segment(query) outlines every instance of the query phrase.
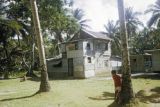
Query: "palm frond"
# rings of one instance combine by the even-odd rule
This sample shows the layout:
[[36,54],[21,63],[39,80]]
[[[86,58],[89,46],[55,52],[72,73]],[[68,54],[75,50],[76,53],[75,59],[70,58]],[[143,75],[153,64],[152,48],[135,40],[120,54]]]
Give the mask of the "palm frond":
[[157,22],[158,20],[159,22],[160,14],[156,14],[154,15],[150,18],[150,19],[147,24],[148,27],[152,27],[151,26],[156,24]]

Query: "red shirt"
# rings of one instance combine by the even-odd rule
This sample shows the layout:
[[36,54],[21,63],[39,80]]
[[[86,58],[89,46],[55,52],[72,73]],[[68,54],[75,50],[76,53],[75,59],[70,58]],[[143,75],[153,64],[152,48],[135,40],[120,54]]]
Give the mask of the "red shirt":
[[115,87],[121,87],[121,77],[118,75],[114,74],[113,76],[112,74],[112,79],[113,77]]

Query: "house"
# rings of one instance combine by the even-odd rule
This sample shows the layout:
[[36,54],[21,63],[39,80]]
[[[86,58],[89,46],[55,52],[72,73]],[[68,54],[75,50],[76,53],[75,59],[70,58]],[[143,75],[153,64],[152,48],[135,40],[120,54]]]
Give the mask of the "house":
[[153,50],[145,50],[145,52],[151,54],[152,55],[151,60],[152,68],[152,72],[159,72],[160,70],[160,49],[155,49]]
[[130,61],[131,69],[132,73],[139,72],[151,71],[151,59],[152,55],[147,53],[139,55],[130,55]]
[[145,52],[145,54],[139,55],[131,55],[130,58],[131,64],[131,68],[132,72],[138,72],[142,71],[143,73],[143,71],[150,72],[159,72],[160,70],[160,65],[159,67],[160,63],[160,49],[156,49],[152,50],[147,50],[143,51]]
[[62,43],[60,44],[61,54],[62,52],[61,57],[48,60],[47,59],[47,64],[49,76],[53,76],[52,77],[56,76],[61,77],[70,76],[78,78],[86,78],[95,76],[100,73],[106,73],[112,69],[110,62],[111,52],[111,39],[102,33],[89,31],[82,29],[76,34],[67,42]]

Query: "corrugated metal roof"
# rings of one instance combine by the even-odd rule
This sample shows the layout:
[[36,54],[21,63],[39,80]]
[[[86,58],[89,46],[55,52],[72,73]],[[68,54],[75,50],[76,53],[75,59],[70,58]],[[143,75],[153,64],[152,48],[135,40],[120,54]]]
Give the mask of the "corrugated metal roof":
[[94,38],[107,40],[111,40],[111,38],[110,38],[106,35],[100,32],[98,32],[88,31],[83,29],[81,30],[85,32]]
[[74,35],[69,41],[69,42],[77,40],[90,39],[92,38],[97,39],[110,40],[108,41],[113,40],[107,36],[107,35],[100,32],[95,32],[83,29],[82,29]]

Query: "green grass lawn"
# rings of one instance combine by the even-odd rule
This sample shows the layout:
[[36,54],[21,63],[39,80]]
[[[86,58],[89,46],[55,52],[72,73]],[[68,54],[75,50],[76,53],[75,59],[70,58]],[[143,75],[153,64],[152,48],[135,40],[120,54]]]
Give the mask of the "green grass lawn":
[[[52,88],[51,92],[34,95],[37,91],[39,88],[40,81],[34,81],[28,80],[24,82],[20,82],[20,79],[0,80],[0,107],[107,107],[113,103],[114,95],[114,90],[113,81],[111,80],[92,78],[93,79],[72,80],[50,80],[50,83]],[[133,79],[133,85],[135,93],[136,93],[141,90],[143,90],[145,94],[140,96],[139,97],[139,102],[141,103],[142,107],[160,107],[160,100],[157,101],[157,99],[160,99],[160,79],[156,78],[149,78],[143,77],[145,78],[141,78]]]

